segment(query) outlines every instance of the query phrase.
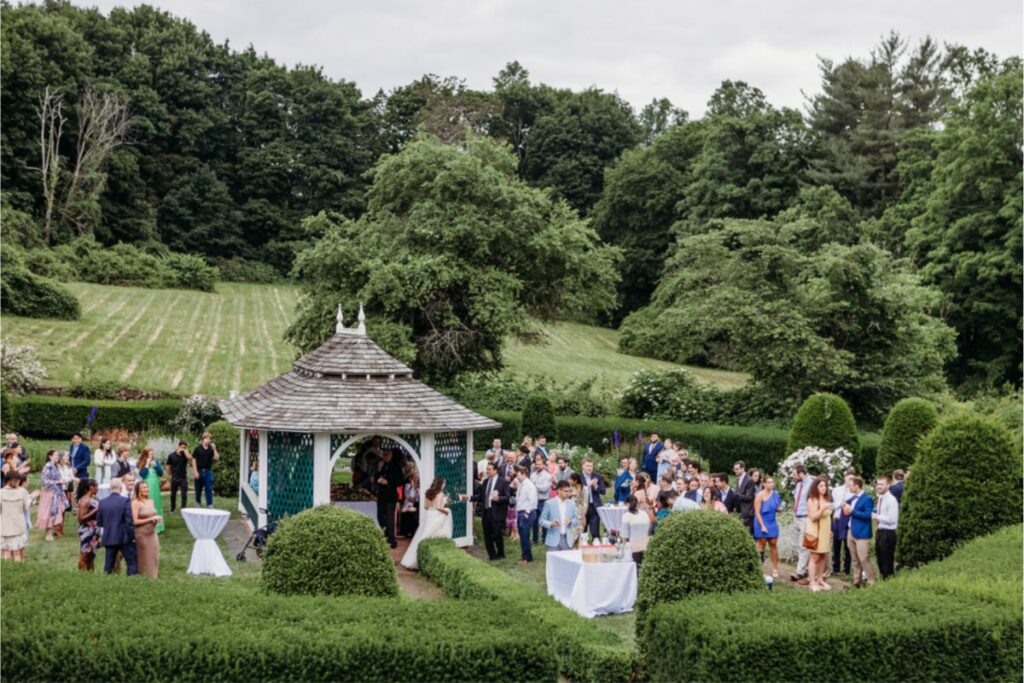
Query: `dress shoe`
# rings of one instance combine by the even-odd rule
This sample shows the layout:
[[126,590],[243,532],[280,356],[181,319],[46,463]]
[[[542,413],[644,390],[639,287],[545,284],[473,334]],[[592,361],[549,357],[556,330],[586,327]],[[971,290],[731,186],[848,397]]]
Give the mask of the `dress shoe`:
[[808,586],[810,583],[809,579],[805,577],[800,579],[796,581],[796,584],[800,586]]

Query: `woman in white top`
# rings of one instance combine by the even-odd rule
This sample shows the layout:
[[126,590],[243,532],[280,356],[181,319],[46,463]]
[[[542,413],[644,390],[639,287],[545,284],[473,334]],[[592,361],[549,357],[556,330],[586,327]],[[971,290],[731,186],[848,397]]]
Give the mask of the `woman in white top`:
[[639,510],[636,495],[630,495],[626,501],[628,510],[623,516],[620,531],[622,539],[629,542],[633,560],[639,569],[649,540],[651,521],[650,516],[645,512]]
[[447,505],[447,497],[443,492],[446,481],[443,477],[436,477],[425,494],[425,503],[419,526],[405,554],[400,562],[402,566],[411,569],[418,569],[418,561],[417,554],[419,545],[422,540],[430,538],[451,538],[453,530],[452,516]]
[[110,439],[103,439],[100,445],[100,449],[93,455],[97,466],[97,485],[109,484],[112,477],[113,467],[117,460],[117,455],[113,449]]

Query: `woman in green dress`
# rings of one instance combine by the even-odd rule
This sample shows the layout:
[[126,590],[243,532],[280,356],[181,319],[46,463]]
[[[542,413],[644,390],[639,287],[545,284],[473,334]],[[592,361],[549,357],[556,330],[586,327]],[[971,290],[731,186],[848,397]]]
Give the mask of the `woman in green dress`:
[[162,496],[160,486],[160,479],[163,475],[163,469],[158,461],[152,448],[146,447],[141,453],[137,462],[137,467],[139,471],[139,481],[145,481],[148,485],[151,497],[157,514],[162,519],[156,526],[156,532],[161,534],[164,529],[162,502]]

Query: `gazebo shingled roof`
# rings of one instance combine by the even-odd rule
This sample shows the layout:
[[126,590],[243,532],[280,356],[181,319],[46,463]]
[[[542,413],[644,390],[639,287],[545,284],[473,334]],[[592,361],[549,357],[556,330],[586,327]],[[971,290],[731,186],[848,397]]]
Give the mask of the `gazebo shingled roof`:
[[389,355],[365,335],[364,318],[361,308],[358,329],[344,329],[339,307],[337,333],[320,347],[296,361],[292,369],[252,391],[219,403],[224,418],[237,427],[297,432],[348,433],[374,431],[391,431],[403,433],[478,430],[500,427],[499,423],[473,412],[413,378],[411,369]]

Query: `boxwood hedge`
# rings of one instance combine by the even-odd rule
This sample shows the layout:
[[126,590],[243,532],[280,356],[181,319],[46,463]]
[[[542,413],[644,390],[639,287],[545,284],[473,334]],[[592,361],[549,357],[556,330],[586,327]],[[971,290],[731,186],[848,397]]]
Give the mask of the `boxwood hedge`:
[[815,393],[803,402],[794,418],[787,445],[787,452],[791,453],[807,446],[816,446],[830,451],[841,447],[858,457],[861,451],[857,430],[853,414],[845,400],[835,394],[827,393]]
[[[482,632],[483,619],[494,611],[494,603],[353,597],[340,598],[272,595],[236,581],[173,578],[149,581],[115,575],[85,574],[31,564],[14,566],[5,562],[0,594],[3,604],[0,622],[5,641],[0,676],[9,681],[416,681],[466,680],[502,682],[513,680],[556,681],[558,674],[557,639],[538,638],[538,629],[525,628],[519,619],[486,619],[486,631]],[[526,663],[516,653],[530,653]]]
[[847,591],[827,596],[801,591],[778,591],[771,595],[747,593],[699,597],[682,603],[659,604],[648,614],[644,639],[650,652],[664,651],[665,643],[673,643],[671,656],[650,656],[645,663],[652,681],[772,681],[776,680],[893,681],[1020,680],[1022,615],[1020,597],[1020,525],[963,547],[947,561],[878,585],[867,591]]
[[471,556],[446,539],[433,539],[422,542],[419,547],[418,560],[421,573],[441,585],[449,596],[458,600],[490,601],[492,613],[497,602],[499,612],[515,616],[512,623],[517,623],[538,640],[549,640],[557,645],[562,676],[572,681],[628,681],[636,678],[640,669],[639,657],[635,650],[624,645],[617,636],[600,628],[561,605],[541,590],[519,581]]
[[877,469],[879,473],[889,475],[896,469],[908,469],[916,457],[920,441],[938,422],[937,410],[931,402],[921,398],[906,398],[898,402],[889,413],[884,425],[877,458]]
[[13,429],[23,435],[41,438],[68,438],[72,432],[84,430],[92,408],[96,406],[96,414],[91,425],[91,429],[122,428],[131,431],[141,431],[154,427],[164,427],[177,413],[182,402],[172,399],[130,401],[100,400],[61,397],[28,395],[8,398]]
[[238,496],[239,484],[240,450],[241,434],[239,429],[233,426],[227,421],[220,420],[210,424],[207,428],[211,435],[213,441],[217,446],[220,459],[214,463],[214,491],[217,496],[234,497]]

